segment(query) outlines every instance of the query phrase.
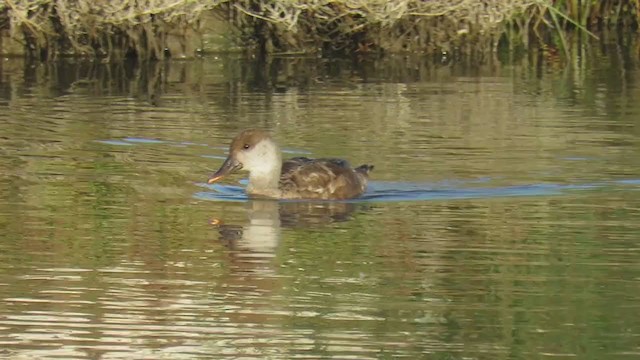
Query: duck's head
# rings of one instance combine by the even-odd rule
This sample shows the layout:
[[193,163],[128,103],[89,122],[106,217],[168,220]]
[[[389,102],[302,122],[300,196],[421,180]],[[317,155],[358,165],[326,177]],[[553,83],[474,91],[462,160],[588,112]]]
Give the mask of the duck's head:
[[209,178],[208,183],[214,183],[229,174],[242,170],[250,172],[251,176],[255,175],[262,176],[274,176],[279,177],[281,166],[281,157],[280,150],[267,131],[256,129],[250,129],[242,132],[234,138],[230,146],[228,156],[219,169]]

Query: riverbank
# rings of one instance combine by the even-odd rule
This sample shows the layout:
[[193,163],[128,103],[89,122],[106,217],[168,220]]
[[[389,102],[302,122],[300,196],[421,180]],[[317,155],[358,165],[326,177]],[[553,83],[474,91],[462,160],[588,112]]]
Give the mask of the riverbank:
[[638,1],[562,1],[522,0],[478,1],[470,0],[425,2],[414,0],[387,2],[372,0],[344,0],[321,2],[308,0],[295,2],[250,0],[218,1],[199,0],[177,1],[164,0],[129,2],[124,0],[90,4],[84,0],[40,0],[7,0],[0,7],[0,55],[25,55],[41,59],[75,56],[98,58],[107,61],[128,57],[142,59],[189,58],[210,52],[244,51],[259,54],[311,54],[325,56],[340,54],[360,54],[421,53],[429,55],[468,56],[482,60],[500,51],[518,52],[538,48],[546,49],[553,53],[568,54],[572,37],[593,37],[609,31],[632,33],[637,31],[640,14]]

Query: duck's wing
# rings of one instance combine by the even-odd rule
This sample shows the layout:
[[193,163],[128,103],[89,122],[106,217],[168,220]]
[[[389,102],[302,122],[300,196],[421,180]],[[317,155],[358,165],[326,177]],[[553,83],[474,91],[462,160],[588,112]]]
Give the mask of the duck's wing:
[[281,174],[284,175],[293,171],[299,167],[303,165],[312,161],[314,161],[312,159],[305,157],[296,157],[283,161],[282,167]]
[[353,169],[346,160],[338,159],[312,159],[300,157],[284,161],[280,182],[280,186],[283,191],[292,194],[296,194],[297,197],[311,199],[346,199],[356,197],[360,195],[365,191],[367,183],[367,179],[366,175]]

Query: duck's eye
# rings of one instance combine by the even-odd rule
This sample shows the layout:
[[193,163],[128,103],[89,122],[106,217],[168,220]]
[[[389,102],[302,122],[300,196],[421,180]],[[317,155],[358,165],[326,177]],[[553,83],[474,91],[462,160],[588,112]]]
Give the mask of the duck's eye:
[[250,147],[250,145],[248,144],[244,144],[243,147],[243,149],[249,149]]

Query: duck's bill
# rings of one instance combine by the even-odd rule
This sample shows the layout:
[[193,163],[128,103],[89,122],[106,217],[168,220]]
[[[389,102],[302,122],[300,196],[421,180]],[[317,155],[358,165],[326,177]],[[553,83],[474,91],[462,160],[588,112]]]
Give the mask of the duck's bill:
[[231,157],[228,157],[218,170],[208,179],[208,185],[214,183],[226,176],[242,168],[242,164],[236,160]]

